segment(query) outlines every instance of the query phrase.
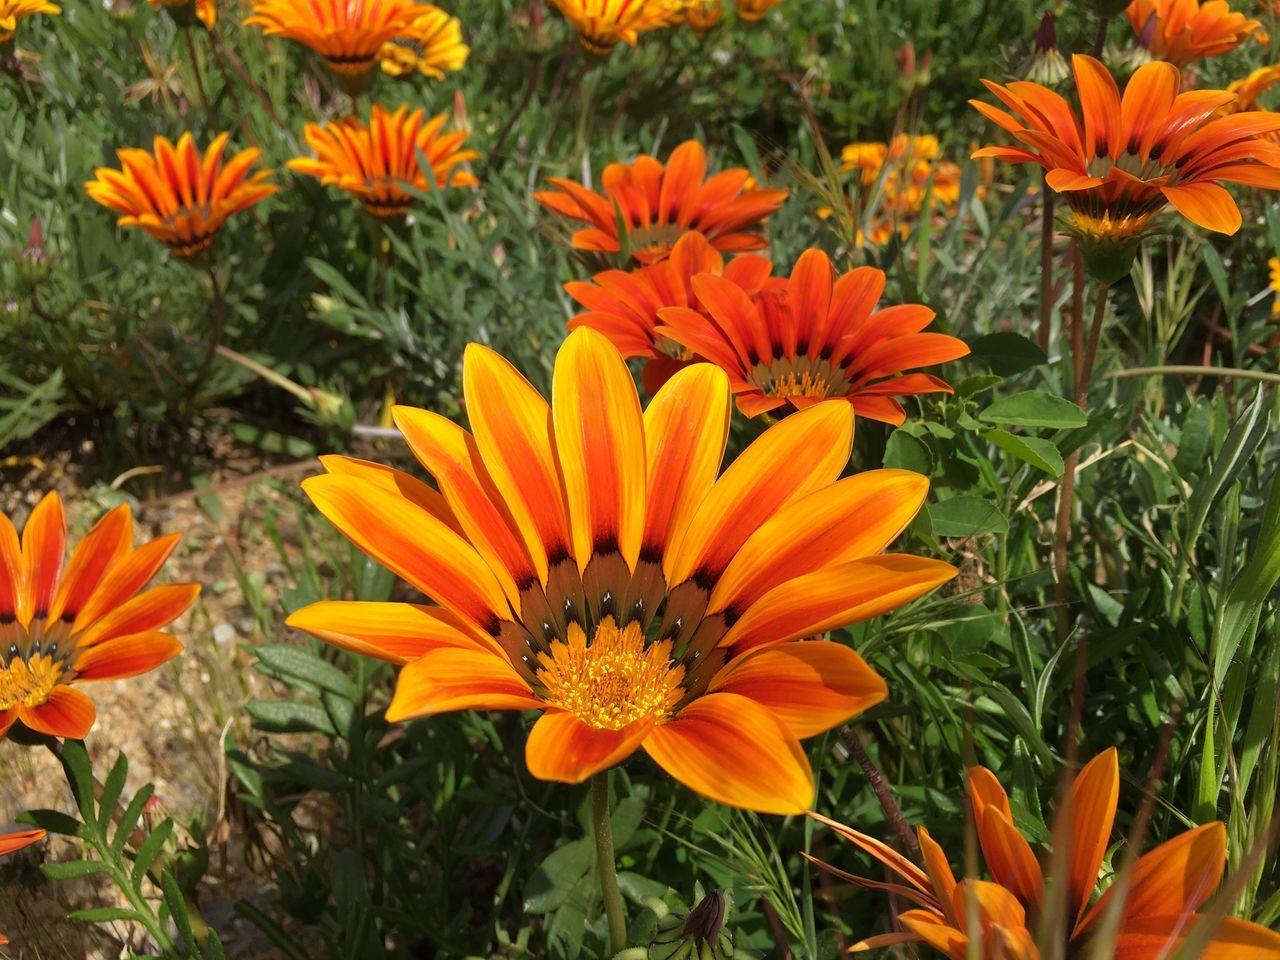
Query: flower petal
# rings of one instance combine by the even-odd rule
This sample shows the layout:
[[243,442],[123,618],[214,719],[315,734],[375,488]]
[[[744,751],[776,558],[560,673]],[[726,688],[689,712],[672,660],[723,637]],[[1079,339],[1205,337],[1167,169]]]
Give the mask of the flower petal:
[[78,652],[71,664],[76,672],[75,682],[123,679],[143,674],[168,661],[182,651],[183,645],[169,634],[158,632],[144,632],[110,639]]
[[604,730],[588,726],[571,713],[558,710],[547,710],[535,723],[529,735],[525,749],[526,763],[531,774],[539,779],[570,783],[580,783],[596,773],[616,765],[634,752],[653,727],[651,721],[639,722],[619,730]]
[[0,856],[4,856],[24,848],[44,838],[47,832],[42,829],[31,829],[12,833],[0,836]]
[[1199,226],[1212,231],[1230,235],[1237,232],[1242,222],[1241,214],[1234,200],[1226,189],[1214,182],[1196,182],[1180,186],[1162,187],[1161,191],[1169,202],[1184,216]]
[[428,652],[401,669],[392,701],[386,712],[386,719],[393,723],[428,715],[464,709],[485,710],[513,710],[538,709],[545,705],[534,696],[528,684],[519,676],[506,658],[487,651],[452,647],[442,647]]
[[66,539],[66,522],[62,502],[56,491],[50,491],[33,509],[22,531],[23,585],[19,614],[20,621],[25,624],[47,617],[53,601],[55,592],[65,559]]
[[498,652],[491,639],[462,618],[443,608],[398,602],[320,601],[296,611],[286,619],[286,624],[344,650],[392,663],[405,664],[438,647],[483,648]]
[[[1150,917],[1126,923],[1116,936],[1113,960],[1150,960],[1178,955],[1182,940],[1198,922],[1207,922],[1198,916],[1175,915],[1164,917]],[[1196,953],[1197,960],[1280,960],[1280,933],[1244,920],[1227,918],[1218,923],[1211,940]]]
[[77,648],[87,648],[108,640],[154,631],[169,624],[188,609],[200,593],[201,585],[183,583],[159,585],[125,602],[92,625],[75,639]]
[[1111,747],[1085,765],[1073,781],[1068,798],[1069,819],[1062,827],[1067,838],[1068,906],[1078,922],[1083,914],[1097,882],[1099,870],[1107,848],[1118,802],[1119,776],[1117,752]]
[[33,731],[55,737],[82,740],[92,728],[96,718],[96,709],[88,696],[70,686],[60,684],[54,687],[45,703],[35,707],[29,707],[21,705],[17,707],[18,720]]

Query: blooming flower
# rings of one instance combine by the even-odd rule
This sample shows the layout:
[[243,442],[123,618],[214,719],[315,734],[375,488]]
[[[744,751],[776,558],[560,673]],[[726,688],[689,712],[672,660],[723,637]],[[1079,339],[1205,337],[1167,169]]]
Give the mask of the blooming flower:
[[406,105],[391,112],[375,102],[369,127],[353,116],[325,125],[307,124],[303,134],[317,157],[291,159],[288,168],[319,178],[324,185],[335,185],[359,198],[368,212],[383,219],[403,216],[414,200],[404,187],[425,191],[432,187],[418,163],[419,150],[430,165],[437,187],[476,186],[478,179],[458,166],[479,156],[475,151],[461,149],[466,132],[442,132],[447,115],[440,114],[424,122],[425,111],[421,108],[410,112]]
[[391,76],[402,77],[416,72],[435,80],[443,79],[446,71],[458,71],[464,66],[470,50],[462,41],[460,21],[437,7],[429,6],[428,12],[418,17],[407,30],[383,44],[379,56],[382,70]]
[[174,256],[187,259],[211,247],[227,218],[257,203],[276,192],[276,186],[265,182],[273,171],[265,170],[249,176],[249,170],[261,154],[257,148],[244,149],[224,164],[223,155],[229,135],[222,132],[201,155],[190,133],[183,133],[176,146],[164,137],[155,137],[153,154],[141,149],[123,149],[116,151],[122,169],[96,168],[95,179],[84,184],[87,194],[94,200],[122,214],[118,224],[128,227],[139,227],[164,244]]
[[[1069,823],[1059,824],[1066,846],[1058,858],[1064,866],[1067,951],[1056,955],[1091,956],[1091,942],[1117,897],[1123,897],[1111,955],[1121,960],[1157,960],[1175,955],[1183,939],[1203,918],[1194,912],[1211,897],[1221,880],[1226,860],[1226,832],[1222,822],[1209,823],[1187,831],[1146,853],[1136,862],[1124,891],[1115,882],[1094,900],[1099,873],[1108,849],[1118,801],[1119,773],[1116,752],[1112,747],[1083,767],[1073,781],[1068,799]],[[967,960],[973,936],[982,939],[978,956],[1038,960],[1040,953],[1030,931],[1040,927],[1049,885],[1034,851],[1016,827],[1008,797],[990,770],[977,766],[969,771],[969,800],[984,860],[994,882],[966,878],[957,883],[943,851],[923,827],[918,832],[924,869],[873,838],[818,815],[812,815],[889,868],[906,882],[906,887],[891,887],[918,905],[897,915],[906,932],[872,936],[856,946],[862,949],[906,942],[923,942],[954,960]],[[1252,960],[1280,959],[1280,934],[1238,919],[1225,919],[1199,956],[1207,960],[1248,957]],[[855,882],[872,884],[839,872]]]
[[572,235],[575,248],[604,253],[618,253],[622,248],[618,221],[623,225],[627,247],[640,263],[653,263],[667,257],[676,241],[686,232],[699,231],[721,252],[764,249],[767,245],[757,226],[779,208],[787,196],[787,190],[748,187],[749,173],[745,168],[732,168],[707,178],[707,159],[703,145],[690,139],[674,149],[665,164],[645,154],[630,164],[614,163],[606,167],[601,179],[603,195],[567,179],[550,178],[554,190],[535,193],[533,198],[547,208],[567,218],[590,224]]
[[761,20],[769,10],[781,4],[784,0],[736,0],[738,14],[743,21],[753,22]]
[[869,189],[879,184],[876,214],[862,240],[878,246],[888,242],[895,230],[906,237],[924,208],[926,201],[933,198],[947,214],[953,214],[959,199],[962,172],[958,165],[940,159],[937,138],[931,135],[915,136],[902,133],[889,142],[866,142],[849,144],[842,151],[841,173],[857,171],[861,187]]
[[182,650],[180,642],[160,630],[184,612],[197,597],[200,587],[194,584],[167,584],[139,593],[160,568],[180,538],[180,533],[158,538],[134,549],[130,509],[125,504],[107,512],[84,538],[65,563],[66,527],[62,501],[52,491],[34,508],[19,538],[12,521],[0,513],[0,738],[18,721],[31,730],[51,736],[83,739],[95,722],[94,702],[72,684],[130,677],[152,670]]
[[60,7],[45,0],[0,0],[0,45],[8,43],[15,35],[18,22],[33,15],[40,14],[56,15],[61,13]]
[[724,9],[723,0],[687,0],[682,12],[682,19],[700,36],[706,33],[719,23],[723,17]]
[[[43,830],[37,829],[17,832],[5,835],[0,835],[0,856],[11,854],[43,839],[47,833]],[[8,944],[9,940],[4,934],[0,932],[0,946]]]
[[1259,97],[1280,81],[1280,63],[1252,70],[1246,77],[1229,83],[1226,92],[1234,94],[1235,99],[1223,105],[1219,111],[1220,115],[1244,112],[1262,108],[1257,105]]
[[569,320],[569,329],[586,326],[603,333],[626,358],[648,358],[643,377],[646,390],[652,395],[673,373],[695,358],[689,350],[658,332],[660,310],[665,307],[699,307],[691,285],[693,276],[704,273],[724,276],[751,295],[759,292],[768,281],[773,265],[761,255],[743,254],[727,262],[700,233],[687,233],[676,242],[668,259],[632,271],[608,270],[596,274],[590,282],[575,281],[565,284],[565,290],[586,309]]
[[202,23],[206,29],[212,30],[216,24],[217,14],[216,0],[150,0],[151,5],[165,7],[180,25],[188,24],[192,15]]
[[660,309],[662,324],[656,331],[725,369],[743,415],[754,416],[780,410],[800,410],[834,397],[845,399],[860,416],[900,425],[906,416],[895,396],[952,391],[945,382],[923,372],[896,377],[905,370],[953,360],[970,352],[964,342],[944,334],[920,332],[932,321],[935,312],[921,305],[904,305],[875,310],[886,283],[883,271],[864,266],[836,278],[827,254],[812,248],[801,256],[787,282],[772,284],[754,297],[726,278],[705,274],[694,277],[691,284],[703,312],[677,307]]
[[356,84],[373,66],[385,43],[412,30],[416,20],[429,14],[435,8],[408,0],[253,0],[253,15],[244,22],[260,26],[267,35],[282,36],[304,44],[320,55],[334,73]]
[[575,783],[620,762],[640,747],[675,779],[717,801],[764,812],[799,813],[812,803],[814,780],[798,741],[834,726],[884,697],[884,683],[848,646],[808,637],[894,609],[956,575],[950,564],[906,555],[881,553],[918,511],[928,486],[924,476],[882,469],[839,480],[851,452],[853,417],[845,403],[820,404],[767,430],[717,480],[731,415],[727,378],[711,364],[695,364],[672,376],[643,413],[631,375],[618,351],[594,329],[571,331],[556,359],[550,405],[506,360],[477,343],[466,348],[462,389],[472,433],[431,412],[398,406],[394,418],[414,453],[434,478],[439,490],[394,469],[342,457],[324,458],[328,474],[304,481],[305,493],[344,536],[439,604],[320,602],[297,612],[287,622],[341,647],[403,665],[386,718],[393,722],[458,709],[542,710],[526,741],[527,767],[538,778]]
[[1260,22],[1232,10],[1226,0],[1133,0],[1126,12],[1130,25],[1154,57],[1165,60],[1182,67],[1204,58],[1221,54],[1236,48],[1261,26]]
[[584,49],[596,55],[607,55],[620,41],[635,45],[639,33],[665,27],[676,19],[684,0],[550,0],[577,32],[580,42]]
[[1280,187],[1280,147],[1262,137],[1280,128],[1280,114],[1258,111],[1216,117],[1215,112],[1233,99],[1226,91],[1180,91],[1180,72],[1171,64],[1157,61],[1144,65],[1130,79],[1122,97],[1108,69],[1091,57],[1076,55],[1072,60],[1081,106],[1079,117],[1062,97],[1047,88],[1025,82],[1006,85],[983,82],[1013,113],[971,100],[973,106],[1019,141],[1017,146],[983,148],[973,155],[1019,163],[1038,163],[1046,169],[1048,187],[1063,195],[1069,208],[1069,226],[1079,239],[1091,270],[1110,281],[1125,273],[1139,240],[1149,231],[1152,219],[1169,204],[1195,224],[1220,233],[1232,234],[1241,226],[1241,213],[1222,182],[1274,189]]

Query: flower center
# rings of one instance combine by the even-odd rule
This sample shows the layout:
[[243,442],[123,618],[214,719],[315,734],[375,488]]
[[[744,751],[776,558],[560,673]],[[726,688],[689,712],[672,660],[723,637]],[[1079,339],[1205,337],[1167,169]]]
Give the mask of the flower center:
[[536,681],[545,689],[544,698],[549,704],[573,714],[589,726],[599,729],[618,730],[645,719],[659,720],[667,716],[683,695],[684,666],[671,661],[672,641],[664,640],[647,645],[641,625],[635,620],[620,629],[611,615],[599,623],[589,644],[581,626],[572,622],[567,629],[568,640],[555,640],[546,652],[537,653]]
[[650,256],[666,256],[677,241],[689,230],[677,224],[654,224],[646,227],[633,227],[629,233],[629,240],[633,252]]
[[36,707],[46,702],[51,692],[64,674],[64,662],[47,654],[33,656],[29,661],[13,656],[6,667],[0,668],[0,710],[8,710],[17,706]]

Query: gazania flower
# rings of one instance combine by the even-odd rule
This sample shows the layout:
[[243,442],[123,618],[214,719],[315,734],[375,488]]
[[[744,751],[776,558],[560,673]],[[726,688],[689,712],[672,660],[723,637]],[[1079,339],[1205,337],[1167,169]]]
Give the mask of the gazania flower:
[[1126,10],[1127,17],[1136,35],[1143,39],[1152,56],[1183,67],[1204,58],[1221,54],[1236,48],[1261,26],[1260,21],[1248,19],[1244,14],[1233,11],[1226,0],[1133,0]]
[[635,45],[639,33],[667,26],[677,18],[684,0],[550,0],[576,30],[582,47],[595,55],[607,55],[620,41]]
[[[43,839],[47,833],[43,830],[37,829],[17,832],[5,835],[0,835],[0,856],[11,854]],[[9,940],[4,934],[0,932],[0,946],[8,944]]]
[[1220,110],[1220,114],[1227,114],[1243,112],[1259,109],[1258,98],[1280,81],[1280,63],[1255,69],[1245,77],[1229,84],[1226,92],[1234,94],[1235,99],[1224,105]]
[[[340,77],[361,78],[371,69],[385,43],[412,30],[415,21],[429,14],[432,8],[409,0],[253,0],[253,15],[244,22],[260,26],[267,35],[286,37],[306,45],[322,57],[330,69]],[[349,79],[350,89],[359,90],[359,80]]]
[[901,133],[888,143],[870,142],[848,144],[842,151],[841,172],[857,172],[861,186],[870,189],[879,184],[876,211],[868,231],[861,239],[875,245],[886,244],[896,229],[904,237],[908,235],[929,199],[935,201],[944,213],[953,214],[959,199],[962,172],[957,165],[939,159],[938,139],[931,135],[915,136]]
[[609,270],[596,274],[590,282],[569,282],[564,289],[587,310],[569,320],[569,329],[586,326],[603,333],[626,358],[648,358],[643,377],[645,387],[651,395],[676,371],[695,358],[689,350],[658,332],[660,310],[665,307],[699,307],[691,285],[693,276],[704,273],[724,276],[751,295],[757,294],[770,279],[773,264],[756,254],[742,254],[726,264],[720,253],[699,233],[688,233],[675,243],[669,259],[631,271]]
[[50,493],[34,508],[19,538],[12,521],[0,513],[0,738],[17,722],[48,736],[83,739],[95,721],[94,703],[72,684],[130,677],[149,671],[175,656],[183,648],[173,637],[160,631],[190,606],[201,589],[195,584],[161,585],[139,594],[160,568],[180,538],[180,534],[167,535],[134,549],[131,513],[125,504],[110,511],[93,527],[66,561],[66,525],[62,502],[56,493]]
[[212,30],[216,24],[217,12],[216,0],[150,0],[151,5],[164,7],[180,26],[189,26],[193,17],[203,24],[206,29]]
[[60,7],[45,0],[0,0],[0,45],[8,43],[15,35],[18,22],[31,16],[39,14],[57,15],[61,13]]
[[162,136],[154,139],[154,154],[140,149],[123,149],[116,152],[123,169],[97,168],[94,180],[84,184],[89,197],[121,214],[119,226],[139,227],[166,245],[173,255],[187,259],[211,247],[225,221],[234,214],[256,204],[276,191],[276,186],[265,182],[273,171],[265,170],[249,176],[249,170],[261,154],[257,148],[244,149],[224,164],[223,155],[229,134],[221,133],[201,156],[190,133],[183,133],[176,146]]
[[[1070,823],[1057,825],[1068,846],[1058,855],[1065,868],[1066,951],[1061,956],[1091,957],[1091,939],[1098,934],[1117,896],[1123,897],[1112,955],[1123,960],[1161,960],[1176,954],[1183,939],[1203,918],[1194,912],[1211,897],[1221,881],[1226,859],[1226,831],[1219,821],[1192,829],[1144,854],[1135,864],[1124,892],[1114,883],[1094,900],[1099,873],[1108,849],[1118,800],[1119,774],[1116,752],[1112,747],[1084,766],[1071,784],[1069,801]],[[943,851],[923,827],[918,830],[924,869],[875,839],[819,815],[812,815],[896,873],[907,885],[889,887],[917,905],[897,916],[906,932],[873,936],[856,946],[863,949],[906,942],[923,942],[954,960],[967,960],[970,938],[980,937],[983,947],[977,955],[1015,960],[1037,960],[1039,953],[1030,931],[1039,929],[1050,886],[1035,852],[1016,827],[1008,797],[990,770],[977,766],[969,771],[969,799],[982,852],[993,883],[969,878],[957,883]],[[1199,957],[1209,960],[1280,958],[1280,934],[1244,920],[1224,919]],[[885,887],[838,871],[839,875],[868,886]],[[976,928],[969,923],[972,902]]]
[[382,45],[379,55],[382,70],[391,76],[402,77],[416,72],[435,80],[443,79],[446,71],[458,71],[464,66],[470,50],[462,41],[460,20],[433,6],[427,6],[428,12],[418,17],[407,30]]
[[721,252],[764,249],[768,244],[757,229],[763,220],[779,209],[788,191],[748,187],[750,173],[744,168],[732,168],[707,178],[707,157],[701,144],[690,139],[673,150],[665,165],[645,154],[630,164],[612,163],[605,168],[602,178],[603,195],[567,179],[550,178],[555,190],[534,193],[534,199],[559,215],[590,224],[572,235],[575,248],[604,253],[620,252],[619,219],[624,226],[627,249],[641,263],[653,263],[667,257],[676,241],[687,232],[700,232]]
[[813,248],[802,254],[786,284],[774,284],[753,298],[729,279],[708,274],[693,277],[692,286],[703,312],[677,307],[661,309],[659,333],[725,369],[743,414],[750,417],[779,410],[802,410],[829,398],[843,398],[859,415],[897,425],[905,420],[904,410],[894,397],[952,390],[944,381],[924,373],[895,376],[907,370],[953,360],[970,352],[964,342],[944,334],[920,332],[932,321],[935,312],[921,305],[904,305],[875,310],[886,283],[883,271],[864,266],[836,278],[828,255]]
[[1038,163],[1046,169],[1048,186],[1063,195],[1069,207],[1069,228],[1078,237],[1092,272],[1109,282],[1126,273],[1139,240],[1149,231],[1152,219],[1169,204],[1199,227],[1231,235],[1240,227],[1241,214],[1222,182],[1274,189],[1280,186],[1280,148],[1262,136],[1280,129],[1280,114],[1253,111],[1215,118],[1215,112],[1233,98],[1227,91],[1181,91],[1179,70],[1164,61],[1143,65],[1129,81],[1122,97],[1108,70],[1096,59],[1076,54],[1073,64],[1081,105],[1080,118],[1058,93],[1031,83],[985,84],[1013,113],[971,100],[974,107],[1020,142],[1016,147],[986,147],[973,154],[1018,163]]
[[724,9],[723,0],[686,0],[686,5],[683,10],[683,19],[700,37],[718,24],[723,17]]
[[325,125],[307,124],[303,135],[317,156],[313,158],[295,158],[287,163],[288,168],[319,178],[324,185],[335,185],[359,198],[368,212],[383,219],[403,216],[414,200],[404,187],[425,191],[432,187],[419,165],[418,150],[425,156],[438,187],[475,186],[478,179],[458,166],[479,156],[475,151],[461,149],[466,132],[442,132],[447,115],[440,114],[424,122],[425,111],[421,108],[410,113],[406,105],[391,113],[375,102],[369,127],[353,116]]
[[781,4],[784,0],[736,0],[738,14],[743,21],[753,22],[761,20],[769,10]]
[[431,412],[398,406],[394,420],[439,489],[390,468],[342,457],[324,458],[328,474],[304,481],[305,493],[348,539],[439,604],[320,602],[295,613],[288,623],[344,648],[404,665],[387,716],[393,722],[459,709],[542,711],[526,742],[528,769],[542,779],[577,783],[642,749],[671,776],[716,801],[765,812],[799,813],[812,803],[814,781],[798,740],[830,728],[885,696],[884,683],[848,646],[808,637],[891,610],[956,575],[948,563],[881,552],[918,511],[927,490],[926,478],[905,471],[877,470],[838,480],[851,452],[853,418],[845,403],[820,404],[764,432],[717,480],[731,413],[727,378],[711,364],[695,364],[672,376],[644,412],[622,356],[601,334],[583,327],[570,333],[555,362],[551,405],[505,360],[477,343],[466,348],[462,388],[473,433]]
[[1271,311],[1273,316],[1280,315],[1280,258],[1273,257],[1268,262],[1270,274],[1269,281],[1269,287],[1274,295]]

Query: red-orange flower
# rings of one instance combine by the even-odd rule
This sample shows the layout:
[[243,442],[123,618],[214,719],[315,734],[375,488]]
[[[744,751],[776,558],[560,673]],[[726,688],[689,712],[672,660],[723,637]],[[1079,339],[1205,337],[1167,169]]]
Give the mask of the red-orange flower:
[[770,9],[781,4],[784,0],[736,0],[738,14],[743,21],[753,22],[761,20]]
[[566,291],[586,309],[568,321],[570,330],[584,325],[605,334],[625,358],[648,358],[643,377],[646,390],[652,395],[676,371],[694,359],[693,353],[658,332],[660,310],[665,307],[698,307],[691,279],[702,272],[726,277],[750,294],[758,293],[769,280],[773,265],[764,257],[745,253],[727,262],[700,233],[688,233],[676,242],[668,259],[630,271],[609,270],[596,274],[590,282],[577,281],[564,284]]
[[210,248],[228,217],[257,203],[274,193],[278,187],[265,182],[273,171],[265,170],[249,176],[250,169],[261,154],[257,147],[241,151],[224,164],[223,155],[229,135],[221,133],[201,155],[190,133],[183,133],[176,146],[164,137],[155,137],[153,154],[141,149],[117,150],[122,169],[96,168],[95,179],[84,184],[89,197],[121,214],[120,226],[139,227],[164,244],[175,257],[188,258]]
[[[13,853],[41,840],[46,836],[45,830],[37,829],[17,832],[5,835],[0,835],[0,857]],[[8,938],[0,932],[0,945],[5,945],[9,943]]]
[[[568,179],[552,178],[548,181],[557,189],[533,194],[535,200],[564,217],[590,224],[573,235],[573,245],[579,249],[605,253],[619,253],[623,243],[635,259],[648,265],[667,257],[676,241],[687,232],[700,232],[721,252],[763,249],[768,245],[759,230],[762,221],[778,210],[787,195],[787,190],[749,188],[750,173],[744,168],[731,168],[707,178],[707,157],[700,142],[689,140],[674,149],[665,165],[653,157],[644,154],[631,164],[613,163],[606,167],[601,179],[603,195]],[[619,235],[620,220],[626,236]]]
[[287,622],[340,647],[403,665],[387,716],[393,722],[459,709],[540,711],[524,750],[530,773],[542,779],[577,783],[642,749],[675,779],[717,801],[764,812],[797,813],[813,803],[813,777],[799,741],[831,728],[884,697],[884,683],[847,645],[808,637],[892,610],[956,575],[948,563],[883,551],[917,512],[927,491],[927,478],[902,470],[877,470],[839,479],[850,457],[855,417],[844,402],[819,404],[767,429],[721,474],[731,410],[727,377],[711,364],[693,364],[672,377],[643,411],[626,362],[603,335],[584,327],[570,332],[555,361],[550,405],[504,358],[476,343],[466,348],[462,390],[472,432],[429,411],[397,407],[395,421],[437,487],[385,466],[341,457],[324,458],[327,474],[303,482],[308,497],[353,543],[440,604],[321,602],[294,613]]
[[[1119,773],[1116,752],[1112,747],[1084,766],[1072,782],[1067,805],[1070,821],[1057,824],[1056,834],[1066,842],[1055,861],[1063,864],[1065,922],[1052,927],[1065,930],[1068,942],[1057,956],[1090,956],[1091,938],[1099,933],[1110,910],[1120,911],[1111,955],[1119,960],[1160,960],[1174,955],[1184,939],[1203,918],[1195,912],[1219,887],[1226,862],[1226,832],[1222,822],[1204,824],[1161,844],[1138,859],[1123,889],[1117,882],[1093,898],[1109,845],[1119,795]],[[942,850],[922,826],[918,832],[924,869],[875,839],[817,814],[812,815],[895,872],[907,885],[888,887],[916,906],[897,915],[906,932],[872,936],[856,946],[863,949],[907,942],[923,942],[954,960],[968,960],[971,938],[981,938],[980,956],[1005,960],[1038,960],[1040,952],[1030,931],[1043,928],[1048,883],[1034,850],[1016,827],[1008,796],[989,769],[977,766],[969,771],[969,800],[984,860],[994,883],[969,878],[957,882]],[[1246,921],[1229,918],[1218,925],[1199,956],[1203,960],[1279,960],[1280,934]],[[841,876],[867,886],[885,887],[835,870]]]
[[754,297],[727,278],[706,274],[694,277],[691,284],[703,312],[677,307],[661,309],[658,332],[726,370],[741,411],[749,417],[784,409],[799,410],[833,397],[845,398],[859,415],[897,425],[905,420],[905,412],[895,397],[952,390],[944,381],[922,372],[897,376],[905,371],[953,360],[970,352],[964,342],[944,334],[920,332],[932,321],[935,312],[921,305],[904,305],[875,310],[885,286],[884,272],[864,266],[836,278],[828,256],[815,248],[803,253],[787,282],[770,285]]
[[1259,21],[1247,18],[1244,14],[1233,11],[1226,0],[1133,0],[1125,12],[1135,33],[1145,44],[1153,56],[1184,67],[1198,60],[1233,50],[1248,39],[1261,25]]
[[666,26],[676,20],[683,0],[550,0],[576,30],[582,47],[589,52],[601,56],[608,54],[620,41],[635,45],[639,34]]

